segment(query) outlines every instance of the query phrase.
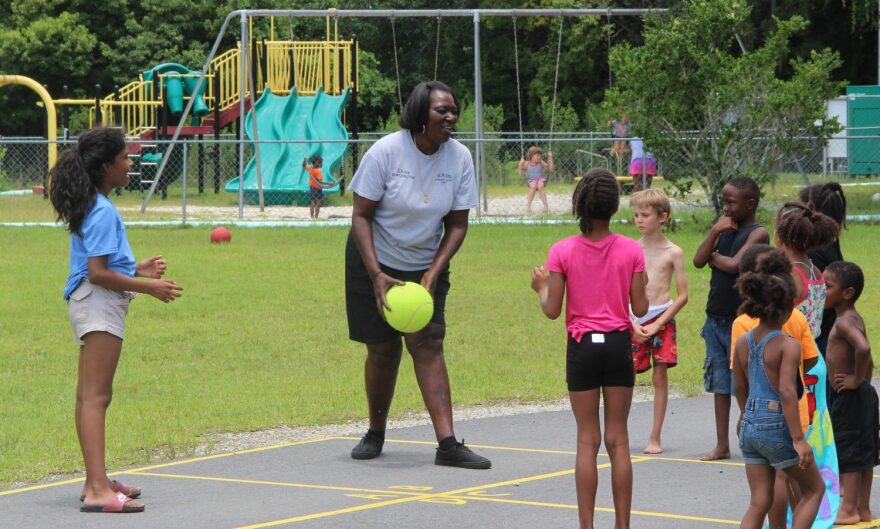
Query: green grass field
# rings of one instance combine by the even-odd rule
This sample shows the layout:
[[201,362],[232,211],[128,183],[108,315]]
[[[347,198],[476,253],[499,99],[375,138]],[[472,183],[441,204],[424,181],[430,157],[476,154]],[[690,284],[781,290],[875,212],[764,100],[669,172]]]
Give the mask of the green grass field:
[[[108,425],[108,466],[116,467],[189,454],[206,433],[265,429],[282,424],[300,426],[336,423],[366,416],[362,377],[363,346],[348,341],[343,298],[343,247],[348,228],[234,228],[232,245],[210,245],[208,228],[129,228],[129,238],[139,258],[162,253],[169,261],[168,276],[186,287],[183,298],[168,306],[144,295],[133,302]],[[0,367],[0,487],[82,468],[73,422],[77,348],[73,343],[61,293],[67,273],[68,235],[59,228],[0,228]],[[551,243],[576,232],[576,225],[474,225],[453,265],[446,348],[456,406],[504,402],[530,402],[564,398],[564,322],[544,319],[529,285],[529,267],[542,264]],[[703,344],[700,337],[709,273],[689,266],[690,302],[679,317],[680,365],[669,372],[673,386],[691,396],[702,391]],[[844,254],[864,268],[868,283],[859,305],[875,344],[880,338],[873,323],[880,318],[878,285],[869,279],[880,275],[875,248],[880,241],[880,232],[874,225],[854,224],[841,236]],[[404,360],[392,416],[424,409],[408,359]],[[684,249],[688,264],[708,224],[708,217],[687,215],[670,237]],[[624,235],[637,236],[632,226],[617,226]],[[761,220],[768,223],[773,213],[763,210]],[[641,375],[638,384],[650,384],[649,376]]]

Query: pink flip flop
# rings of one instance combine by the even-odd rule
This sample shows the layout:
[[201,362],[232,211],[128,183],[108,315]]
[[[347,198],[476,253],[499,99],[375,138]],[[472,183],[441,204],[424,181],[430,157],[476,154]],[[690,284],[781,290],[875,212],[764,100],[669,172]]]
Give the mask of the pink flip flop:
[[[121,482],[116,480],[112,480],[112,489],[114,492],[121,493],[132,499],[138,498],[142,493],[142,488],[135,486],[129,486]],[[80,502],[83,502],[85,500],[85,496],[83,493],[80,497]]]
[[93,505],[83,504],[80,509],[81,512],[96,513],[129,513],[142,512],[146,509],[144,505],[133,505],[134,500],[121,493],[117,493],[113,500],[103,505],[99,504]]

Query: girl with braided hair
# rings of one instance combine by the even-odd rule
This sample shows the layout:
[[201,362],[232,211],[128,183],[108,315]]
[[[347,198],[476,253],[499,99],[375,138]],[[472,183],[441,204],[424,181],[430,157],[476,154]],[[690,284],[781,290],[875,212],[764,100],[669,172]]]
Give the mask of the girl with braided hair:
[[[81,499],[83,512],[142,512],[145,505],[133,499],[141,495],[141,489],[108,479],[105,466],[105,425],[106,411],[111,401],[113,380],[120,356],[129,304],[136,292],[148,294],[166,303],[178,298],[182,289],[174,281],[161,279],[165,272],[167,262],[159,255],[140,262],[135,261],[121,217],[109,198],[111,191],[127,184],[130,165],[124,135],[120,129],[98,128],[81,134],[75,146],[63,152],[50,172],[50,200],[59,220],[65,223],[70,233],[70,270],[63,296],[67,303],[75,342],[79,347],[78,378],[76,392],[75,425],[86,468],[86,478]],[[135,276],[152,278],[152,281],[138,281]]]
[[567,338],[566,377],[571,405],[577,424],[576,482],[580,528],[592,528],[597,482],[596,458],[602,439],[599,417],[600,390],[604,403],[605,446],[611,461],[612,489],[615,511],[615,528],[629,529],[632,494],[632,472],[627,425],[635,379],[632,360],[630,310],[637,316],[643,316],[648,310],[644,254],[638,241],[610,232],[610,220],[619,207],[619,187],[612,173],[605,169],[593,169],[586,174],[577,185],[572,198],[572,210],[582,233],[558,241],[551,248],[545,265],[532,270],[532,288],[537,292],[543,313],[553,320],[560,315],[564,297]]
[[[798,195],[799,201],[809,205],[815,210],[820,212],[833,219],[842,229],[846,228],[846,212],[847,204],[843,189],[838,182],[827,182],[822,184],[815,184],[802,189]],[[824,271],[831,263],[845,260],[840,249],[839,236],[830,244],[808,251],[807,253],[812,262],[820,271]],[[832,309],[823,310],[821,326],[821,334],[815,339],[820,352],[824,357],[829,334],[836,319],[836,312]]]
[[792,272],[796,287],[796,306],[807,317],[814,338],[820,335],[825,296],[825,287],[822,271],[817,268],[807,254],[808,251],[830,244],[836,240],[839,233],[839,226],[834,220],[801,202],[787,202],[778,211],[774,238],[777,247],[785,252],[792,264]]
[[790,317],[796,294],[796,289],[789,260],[781,250],[772,250],[757,256],[754,271],[744,270],[735,285],[743,301],[739,311],[760,320],[759,325],[738,338],[734,347],[733,367],[735,394],[742,415],[738,426],[739,444],[746,466],[746,473],[752,498],[740,527],[748,529],[760,529],[774,499],[774,483],[779,470],[799,486],[801,496],[793,514],[791,528],[796,529],[809,529],[816,518],[826,486],[814,460],[813,449],[806,440],[800,421],[798,401],[804,390],[800,374],[801,348],[797,340],[781,331],[782,326]]

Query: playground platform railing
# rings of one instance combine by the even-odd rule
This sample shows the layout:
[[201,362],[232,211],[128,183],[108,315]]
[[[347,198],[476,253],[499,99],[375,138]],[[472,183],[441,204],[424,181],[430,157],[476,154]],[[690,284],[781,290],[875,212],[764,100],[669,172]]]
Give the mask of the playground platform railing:
[[[153,196],[142,214],[140,209],[156,174],[158,163],[169,144],[164,139],[142,142],[138,157],[134,157],[129,186],[112,197],[128,222],[138,221],[176,223],[249,221],[259,223],[309,222],[309,197],[307,188],[292,191],[295,185],[285,179],[301,170],[302,159],[280,158],[287,167],[261,166],[265,206],[261,211],[257,192],[226,192],[226,184],[240,174],[240,168],[252,162],[253,144],[246,144],[242,161],[238,140],[229,134],[218,139],[181,139],[173,150]],[[628,176],[628,154],[620,158],[611,154],[613,139],[605,132],[532,132],[520,137],[518,132],[488,132],[479,143],[472,132],[460,131],[455,136],[475,154],[479,149],[482,162],[479,216],[500,218],[521,217],[525,214],[527,186],[517,167],[521,156],[532,144],[554,153],[554,169],[548,173],[547,191],[550,213],[555,218],[570,218],[571,194],[577,177],[596,167],[608,168],[615,176]],[[51,207],[41,197],[46,188],[48,143],[45,139],[0,137],[0,223],[19,222],[54,222]],[[847,147],[861,146],[855,151],[872,154],[874,160],[880,161],[880,136],[835,136],[836,143],[805,139],[809,146],[802,155],[778,161],[777,174],[788,176],[786,181],[794,185],[844,179],[854,184],[865,179],[848,173]],[[327,181],[341,181],[347,185],[365,152],[383,133],[361,133],[358,139],[346,140],[346,155],[330,169]],[[324,191],[319,216],[324,221],[343,222],[350,217],[351,196],[337,187]],[[657,174],[665,179],[657,183],[667,190],[693,173],[685,158],[671,156],[657,156]],[[309,141],[276,141],[260,141],[262,153],[278,146],[308,148]],[[695,186],[686,201],[695,207],[709,208],[708,202],[699,188]],[[73,138],[58,141],[58,153],[74,144]],[[536,197],[532,208],[539,216],[543,207],[540,198]],[[623,185],[624,194],[630,191],[629,185]],[[761,145],[755,145],[755,152],[761,152]],[[880,174],[880,162],[873,174]]]
[[[256,60],[254,64],[255,92],[260,95],[266,87],[278,94],[286,94],[294,84],[302,95],[314,95],[321,86],[327,94],[335,95],[354,85],[353,73],[356,45],[354,41],[273,41],[261,40],[252,42]],[[197,71],[189,74],[158,74],[155,81],[140,79],[129,83],[101,99],[98,110],[93,107],[90,112],[90,125],[121,126],[129,136],[140,136],[155,130],[162,120],[160,114],[166,106],[166,87],[183,79],[198,79],[201,73]],[[241,50],[239,42],[235,47],[214,58],[206,75],[202,98],[209,109],[224,112],[239,105],[240,97],[250,98],[250,86],[240,87]],[[170,125],[177,125],[174,116],[169,116]],[[183,99],[184,105],[190,96],[187,92]],[[246,61],[246,68],[254,61]],[[251,72],[245,71],[245,80]]]

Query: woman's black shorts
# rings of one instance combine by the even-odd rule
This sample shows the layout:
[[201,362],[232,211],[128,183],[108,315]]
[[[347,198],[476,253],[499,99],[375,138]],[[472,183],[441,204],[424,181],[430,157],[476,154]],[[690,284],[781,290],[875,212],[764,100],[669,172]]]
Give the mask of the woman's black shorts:
[[[346,309],[350,339],[361,343],[370,344],[385,343],[403,335],[402,333],[392,328],[380,315],[377,308],[373,285],[350,231],[346,245],[345,256],[345,285]],[[434,313],[430,322],[445,325],[445,307],[446,297],[450,288],[448,269],[439,275],[433,295]],[[401,271],[380,264],[382,271],[386,274],[397,279],[419,283],[427,269],[415,271]]]
[[569,391],[584,391],[596,389],[603,386],[612,386],[633,387],[635,379],[630,330],[599,333],[601,332],[591,332],[584,334],[579,343],[569,336],[566,359],[566,379]]

